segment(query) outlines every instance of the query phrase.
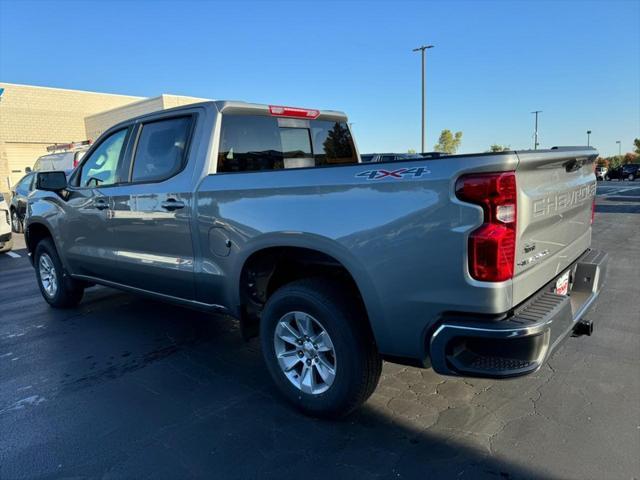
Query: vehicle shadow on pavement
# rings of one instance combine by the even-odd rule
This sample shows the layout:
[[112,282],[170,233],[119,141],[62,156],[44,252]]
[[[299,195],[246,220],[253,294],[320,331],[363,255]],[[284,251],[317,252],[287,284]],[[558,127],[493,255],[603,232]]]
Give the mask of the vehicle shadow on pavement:
[[[435,423],[454,406],[464,403],[468,386],[457,380],[452,383],[422,370],[386,364],[378,390],[362,409],[340,422],[308,418],[287,406],[277,393],[263,365],[258,341],[242,342],[237,322],[229,317],[213,316],[115,292],[104,288],[91,289],[78,309],[66,312],[50,310],[48,328],[55,331],[55,339],[40,351],[58,362],[56,388],[43,395],[49,400],[31,410],[31,414],[46,415],[52,432],[65,431],[63,438],[44,440],[54,462],[64,467],[55,474],[119,477],[183,478],[190,477],[241,478],[270,478],[293,474],[313,478],[535,478],[541,474],[491,455],[491,435],[469,423],[469,430],[463,433]],[[11,479],[26,458],[20,455],[9,459],[1,470]],[[412,377],[409,388],[398,379]],[[39,475],[53,472],[48,468],[33,473]],[[80,451],[66,451],[71,443]]]
[[[640,213],[640,204],[636,205],[622,204],[600,204],[602,203],[596,205],[596,213],[613,213],[632,214],[636,214]],[[625,198],[617,200],[627,202],[631,201],[631,199]],[[639,199],[634,201],[640,201]]]

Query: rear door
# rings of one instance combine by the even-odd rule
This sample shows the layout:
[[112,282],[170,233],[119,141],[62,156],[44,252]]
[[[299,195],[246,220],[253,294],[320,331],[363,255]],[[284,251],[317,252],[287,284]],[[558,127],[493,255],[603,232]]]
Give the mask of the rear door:
[[518,191],[517,217],[518,231],[513,295],[514,304],[518,304],[560,274],[590,246],[593,202],[595,198],[596,182],[593,165],[598,153],[594,150],[559,149],[550,151],[516,152],[520,160],[516,172],[516,180]]
[[194,299],[194,251],[191,238],[192,186],[193,166],[188,163],[189,150],[196,119],[196,113],[161,117],[137,125],[133,136],[127,182],[110,191],[111,214],[108,221],[113,240],[116,261],[112,266],[114,281],[128,286],[183,299]]

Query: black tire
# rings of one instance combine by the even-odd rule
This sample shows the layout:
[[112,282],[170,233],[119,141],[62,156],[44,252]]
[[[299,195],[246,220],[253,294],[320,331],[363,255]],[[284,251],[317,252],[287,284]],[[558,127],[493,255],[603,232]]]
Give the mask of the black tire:
[[[35,248],[34,259],[34,264],[39,288],[43,297],[49,305],[55,308],[72,308],[78,305],[83,296],[84,290],[82,283],[75,281],[65,272],[52,240],[47,238],[40,241]],[[45,254],[48,261],[49,259],[55,272],[56,286],[55,292],[51,293],[46,290],[41,276],[40,261]]]
[[[313,278],[295,281],[280,288],[270,297],[263,312],[260,324],[261,345],[267,367],[278,389],[289,402],[304,413],[314,416],[329,418],[337,418],[346,416],[366,401],[376,388],[381,372],[382,364],[363,308],[348,295],[349,290],[337,282],[321,278]],[[332,383],[326,391],[316,394],[305,393],[291,382],[280,367],[277,359],[274,338],[276,327],[284,315],[294,311],[304,312],[312,316],[320,322],[330,337],[335,351],[335,376]]]
[[23,233],[24,228],[23,227],[23,223],[15,209],[14,208],[11,212],[11,223],[12,231],[15,233]]

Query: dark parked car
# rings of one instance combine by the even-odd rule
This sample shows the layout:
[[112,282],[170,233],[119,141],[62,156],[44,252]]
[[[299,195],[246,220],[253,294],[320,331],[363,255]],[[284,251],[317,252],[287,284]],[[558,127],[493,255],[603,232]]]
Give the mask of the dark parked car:
[[626,164],[610,170],[606,172],[605,176],[605,180],[610,180],[614,179],[625,180],[633,181],[640,176],[640,164]]
[[10,209],[12,230],[16,233],[21,233],[23,230],[27,204],[27,197],[30,192],[34,190],[36,177],[35,172],[30,172],[25,175],[14,187],[11,192],[11,198]]

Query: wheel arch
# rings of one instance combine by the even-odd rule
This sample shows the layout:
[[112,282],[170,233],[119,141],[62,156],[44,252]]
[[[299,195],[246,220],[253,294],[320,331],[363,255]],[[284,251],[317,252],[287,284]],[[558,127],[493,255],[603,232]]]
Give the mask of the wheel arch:
[[[258,304],[266,302],[268,298],[279,286],[298,279],[319,276],[332,275],[352,288],[361,303],[375,337],[381,323],[377,317],[379,301],[372,281],[362,265],[350,253],[346,248],[337,242],[321,237],[308,238],[298,235],[295,239],[285,234],[285,237],[263,239],[244,251],[244,255],[238,259],[231,285],[233,286],[232,296],[230,304],[240,320],[244,337],[248,338],[255,335],[257,325],[255,316],[256,312],[251,311],[252,298],[258,297]],[[257,274],[257,278],[251,278],[252,272]],[[251,289],[255,289],[255,295],[251,295]]]
[[39,242],[46,238],[50,238],[54,245],[63,264],[66,269],[66,263],[64,259],[60,254],[60,250],[58,247],[58,243],[53,233],[53,229],[46,222],[39,220],[34,221],[29,221],[24,229],[25,241],[30,260],[33,265],[35,249]]

